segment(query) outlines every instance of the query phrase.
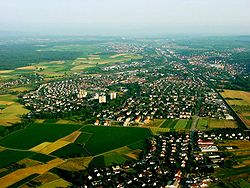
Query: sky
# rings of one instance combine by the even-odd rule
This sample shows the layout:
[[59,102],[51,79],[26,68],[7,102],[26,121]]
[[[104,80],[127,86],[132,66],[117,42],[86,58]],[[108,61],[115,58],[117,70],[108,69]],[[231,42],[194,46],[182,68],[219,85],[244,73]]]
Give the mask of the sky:
[[43,34],[78,35],[147,35],[170,34],[225,34],[229,35],[234,34],[250,34],[250,0],[0,0],[0,31],[11,32],[19,32]]

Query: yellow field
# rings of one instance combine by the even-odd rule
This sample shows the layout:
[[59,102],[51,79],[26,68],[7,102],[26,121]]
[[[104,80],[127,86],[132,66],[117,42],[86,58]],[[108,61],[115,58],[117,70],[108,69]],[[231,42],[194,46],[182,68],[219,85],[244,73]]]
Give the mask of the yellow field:
[[23,107],[25,106],[15,102],[9,105],[5,108],[2,110],[0,110],[0,124],[6,126],[10,126],[15,123],[17,123],[21,121],[21,117],[20,116],[28,113],[30,111]]
[[64,163],[59,166],[59,168],[66,170],[73,171],[85,170],[88,166],[88,165],[91,161],[94,158],[91,156],[87,157],[83,157],[79,158],[69,159]]
[[39,68],[45,69],[49,67],[47,66],[37,65],[39,66],[28,66],[16,68],[16,70],[32,70],[41,69]]
[[29,91],[33,88],[27,87],[18,87],[16,88],[12,88],[9,90],[20,92]]
[[228,120],[217,120],[211,119],[208,124],[209,128],[237,128],[237,126],[236,121]]
[[126,54],[118,54],[110,56],[110,58],[117,58],[118,57],[128,55]]
[[243,99],[241,100],[225,100],[227,101],[229,105],[250,105],[250,92],[245,91],[233,90],[224,90],[224,92],[219,93],[225,98],[234,98],[232,99],[236,98]]
[[73,142],[71,143],[75,142],[76,139],[80,136],[81,132],[80,131],[76,131],[74,132],[69,135],[65,137],[60,139],[61,140],[69,142]]
[[161,125],[165,120],[166,119],[153,119],[155,120],[150,120],[149,123],[144,124],[143,127],[160,127]]
[[0,70],[0,74],[5,74],[13,72],[15,70]]
[[142,151],[142,150],[137,149],[139,150],[134,150],[134,151],[124,155],[128,156],[127,157],[137,160],[139,156]]
[[43,174],[47,172],[51,169],[58,166],[64,162],[62,159],[57,158],[57,159],[52,160],[45,164],[39,165],[34,166],[21,169],[19,169],[11,173],[6,175],[6,176],[0,178],[0,183],[1,187],[7,187],[29,176],[36,173],[37,174]]
[[39,152],[45,154],[49,154],[69,144],[70,144],[70,142],[59,140],[56,141],[52,143],[51,143],[40,150],[36,152]]
[[28,150],[38,152],[52,143],[53,142],[44,142],[40,144]]
[[36,118],[35,123],[42,123],[46,120],[44,119],[37,119]]

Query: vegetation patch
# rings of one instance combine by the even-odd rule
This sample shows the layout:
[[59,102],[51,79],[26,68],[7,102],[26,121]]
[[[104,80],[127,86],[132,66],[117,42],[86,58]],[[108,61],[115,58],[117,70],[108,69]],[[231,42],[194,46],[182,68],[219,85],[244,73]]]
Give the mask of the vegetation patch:
[[63,124],[52,124],[44,123],[42,124],[34,124],[22,130],[20,130],[9,135],[0,140],[0,145],[7,147],[22,149],[28,149],[33,147],[41,143],[46,141],[49,142],[53,142],[58,139],[63,137],[73,132],[81,127],[81,125],[75,125],[69,124],[71,125]]
[[10,188],[14,188],[19,187],[27,183],[38,176],[40,175],[38,174],[33,174],[17,182],[10,186],[7,186]]
[[55,159],[55,157],[43,154],[38,154],[40,153],[37,154],[30,157],[29,158],[31,159],[45,163],[46,163],[54,159]]
[[106,152],[110,150],[113,150],[117,148],[131,144],[138,141],[143,140],[151,136],[151,131],[150,133],[149,129],[144,128],[130,127],[111,127],[91,126],[86,126],[81,129],[81,131],[86,132],[94,134],[93,135],[86,144],[86,148],[91,154],[95,155]]
[[1,152],[0,153],[0,168],[6,167],[7,166],[18,161],[28,157],[32,155],[34,155],[34,153],[33,152],[25,151],[19,151],[9,150],[5,150]]
[[81,146],[83,145],[72,143],[70,144],[65,146],[51,153],[51,155],[54,155],[61,158],[67,158],[82,157],[90,154]]
[[92,156],[89,156],[87,157],[76,158],[68,159],[66,162],[59,166],[59,168],[64,170],[71,171],[75,171],[84,170],[86,169],[93,158]]

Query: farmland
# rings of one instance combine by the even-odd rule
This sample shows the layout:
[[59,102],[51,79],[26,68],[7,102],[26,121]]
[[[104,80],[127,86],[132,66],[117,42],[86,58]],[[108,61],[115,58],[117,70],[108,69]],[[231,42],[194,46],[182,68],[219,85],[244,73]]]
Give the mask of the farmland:
[[196,126],[197,129],[200,130],[204,130],[216,128],[237,128],[237,124],[236,121],[230,120],[220,120],[208,118],[199,118],[198,122]]
[[22,105],[17,102],[16,103],[17,97],[17,96],[9,94],[5,94],[7,95],[0,95],[0,105],[4,107],[2,110],[0,107],[0,125],[9,126],[10,126],[13,124],[21,121],[21,115],[27,114],[29,111]]
[[[85,145],[87,150],[92,154],[95,155],[109,151],[120,147],[125,146],[144,139],[151,136],[151,131],[150,133],[149,129],[144,128],[128,127],[129,128],[123,127],[104,127],[86,126],[81,129],[81,131],[93,134],[91,138],[87,141],[86,145]],[[78,142],[78,140],[75,141]]]
[[242,120],[247,126],[250,126],[250,122],[249,118],[250,114],[250,92],[245,91],[233,90],[224,90],[221,94],[227,102],[234,110],[239,116]]
[[23,130],[20,130],[14,133],[9,135],[1,140],[0,141],[0,145],[7,147],[9,147],[21,149],[28,149],[47,141],[47,142],[51,142],[55,141],[60,138],[65,136],[80,128],[81,126],[82,125],[62,124],[53,124],[45,123],[43,124],[34,124],[28,127]]
[[26,151],[19,151],[9,150],[5,150],[1,152],[0,153],[0,168],[2,168],[18,161],[27,157],[34,155],[34,153]]

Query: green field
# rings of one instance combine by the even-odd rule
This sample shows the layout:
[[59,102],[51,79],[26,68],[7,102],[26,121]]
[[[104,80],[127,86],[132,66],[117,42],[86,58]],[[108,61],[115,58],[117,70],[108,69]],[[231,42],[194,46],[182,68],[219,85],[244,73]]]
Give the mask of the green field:
[[189,121],[189,119],[179,119],[175,126],[174,125],[174,129],[180,130],[184,130],[185,129],[187,124]]
[[197,126],[196,128],[199,130],[206,130],[208,127],[208,120],[204,118],[200,118],[198,121]]
[[145,128],[129,127],[112,127],[90,126],[86,126],[81,129],[81,131],[86,132],[94,134],[93,135],[88,141],[85,146],[86,146],[86,148],[92,155],[96,155],[102,153],[121,147],[137,142],[146,138],[150,137],[152,134],[149,129]]
[[7,147],[21,149],[29,149],[45,141],[52,142],[73,132],[81,127],[81,125],[65,124],[51,124],[45,123],[43,124],[34,124],[22,130],[20,130],[9,135],[0,140],[0,145]]
[[1,152],[0,153],[0,168],[2,168],[16,162],[18,162],[18,161],[28,157],[32,155],[34,155],[34,153],[33,152],[25,151],[17,151],[9,150],[5,150]]
[[80,136],[79,136],[75,142],[78,143],[83,144],[81,145],[85,145],[92,136],[94,134],[90,133],[82,132]]
[[164,128],[170,128],[171,123],[175,120],[171,119],[166,119],[162,125],[159,127]]
[[48,155],[37,153],[39,154],[36,154],[28,158],[35,160],[45,163],[46,163],[56,158]]
[[72,143],[70,144],[65,146],[57,150],[50,154],[61,158],[68,158],[81,157],[89,155],[89,153],[79,144]]

